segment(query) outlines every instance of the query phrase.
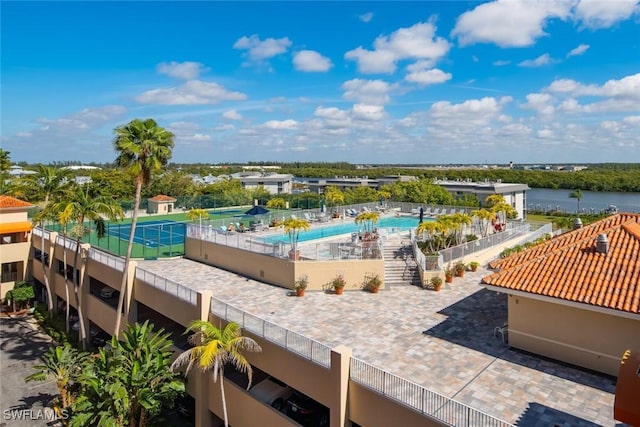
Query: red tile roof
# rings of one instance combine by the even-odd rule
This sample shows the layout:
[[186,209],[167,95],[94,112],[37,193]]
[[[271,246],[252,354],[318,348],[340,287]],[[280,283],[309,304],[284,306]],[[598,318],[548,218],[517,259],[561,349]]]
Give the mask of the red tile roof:
[[152,198],[148,199],[148,200],[156,202],[175,202],[177,199],[174,198],[166,195],[157,195]]
[[[638,314],[640,314],[640,214],[621,213],[604,219],[579,229],[571,231],[509,257],[491,262],[490,267],[499,271],[483,278],[481,283],[510,290],[519,291]],[[609,242],[609,252],[605,254],[596,251],[596,240],[599,234],[605,234]]]
[[5,208],[22,208],[20,207],[29,208],[34,206],[27,202],[8,196],[4,195],[0,195],[0,209]]

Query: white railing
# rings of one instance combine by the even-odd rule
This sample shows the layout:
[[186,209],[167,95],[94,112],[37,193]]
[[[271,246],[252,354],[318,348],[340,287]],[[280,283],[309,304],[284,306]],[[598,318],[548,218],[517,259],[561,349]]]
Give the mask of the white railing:
[[211,302],[211,313],[226,320],[235,322],[242,328],[250,332],[316,363],[326,368],[330,368],[331,349],[325,345],[309,338],[267,321],[212,297]]
[[215,243],[236,248],[258,253],[275,256],[280,256],[282,245],[265,243],[262,239],[252,237],[250,233],[228,232],[223,230],[219,227],[195,224],[187,224],[187,237]]
[[92,247],[89,251],[89,257],[93,260],[119,271],[124,271],[124,266],[125,262],[122,258],[105,252]]
[[76,240],[73,239],[67,236],[66,239],[63,235],[58,235],[56,238],[56,245],[61,246],[63,246],[72,251],[76,251],[77,244]]
[[425,415],[453,426],[467,426],[512,427],[510,423],[501,420],[474,408],[395,375],[362,361],[352,357],[350,364],[350,379],[387,397],[403,404]]
[[152,286],[176,297],[195,306],[197,305],[197,292],[182,285],[147,271],[138,266],[137,265],[135,275],[136,279],[140,280]]

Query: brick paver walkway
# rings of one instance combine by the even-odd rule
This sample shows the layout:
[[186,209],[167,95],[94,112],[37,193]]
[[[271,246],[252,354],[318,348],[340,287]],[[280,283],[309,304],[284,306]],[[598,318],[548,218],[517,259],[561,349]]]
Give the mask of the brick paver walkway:
[[139,262],[140,267],[194,289],[210,289],[215,297],[247,312],[316,340],[331,347],[341,344],[351,347],[355,357],[509,422],[522,426],[616,426],[612,416],[615,387],[615,379],[588,372],[511,349],[493,334],[494,328],[504,323],[507,317],[506,296],[488,291],[478,285],[480,278],[488,272],[483,269],[456,279],[452,285],[445,284],[439,293],[410,286],[383,290],[378,294],[346,290],[342,296],[308,291],[303,298],[290,297],[288,290],[265,284],[222,270],[184,259],[171,260]]

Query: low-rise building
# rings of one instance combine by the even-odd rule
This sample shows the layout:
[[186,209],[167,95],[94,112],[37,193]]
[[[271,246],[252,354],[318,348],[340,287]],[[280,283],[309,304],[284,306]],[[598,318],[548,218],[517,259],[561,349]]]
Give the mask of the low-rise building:
[[0,287],[0,299],[3,299],[7,291],[12,290],[16,282],[20,282],[26,278],[27,270],[27,261],[31,247],[31,236],[32,224],[28,217],[28,211],[34,206],[29,203],[6,195],[0,195],[0,260],[1,264]]

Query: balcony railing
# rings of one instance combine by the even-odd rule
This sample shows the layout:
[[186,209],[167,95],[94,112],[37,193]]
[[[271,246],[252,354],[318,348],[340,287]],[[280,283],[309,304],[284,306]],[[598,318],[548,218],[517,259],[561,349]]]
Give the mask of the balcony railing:
[[309,338],[267,321],[228,304],[213,297],[211,303],[211,312],[217,316],[226,320],[236,322],[241,328],[310,360],[326,368],[330,368],[331,349],[325,345]]
[[161,290],[195,306],[197,305],[197,292],[182,285],[147,271],[138,266],[136,268],[135,277],[151,286]]
[[381,369],[360,360],[352,357],[350,365],[350,379],[357,383],[409,407],[422,414],[454,426],[512,427],[513,425],[469,406]]
[[91,259],[108,266],[118,271],[124,271],[124,260],[120,257],[110,254],[92,247],[89,251],[89,256]]
[[59,234],[56,238],[56,245],[61,246],[63,246],[72,251],[75,251],[77,247],[77,241],[69,237],[65,237]]

